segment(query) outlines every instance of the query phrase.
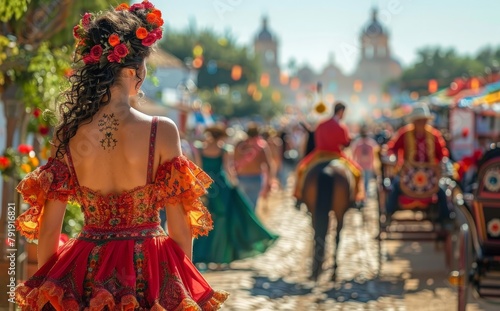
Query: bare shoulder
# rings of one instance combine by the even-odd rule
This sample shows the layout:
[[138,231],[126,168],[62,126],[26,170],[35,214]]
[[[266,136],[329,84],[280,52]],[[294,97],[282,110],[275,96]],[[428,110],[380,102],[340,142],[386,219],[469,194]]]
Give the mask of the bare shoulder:
[[170,118],[164,117],[159,117],[158,120],[157,134],[156,141],[156,145],[160,154],[162,161],[173,158],[182,154],[181,149],[180,142],[179,133],[178,129],[176,125]]

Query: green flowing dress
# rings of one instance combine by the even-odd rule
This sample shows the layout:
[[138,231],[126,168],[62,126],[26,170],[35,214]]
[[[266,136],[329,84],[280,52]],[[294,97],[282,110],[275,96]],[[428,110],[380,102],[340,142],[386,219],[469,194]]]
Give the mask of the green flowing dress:
[[251,204],[242,192],[238,188],[231,185],[223,168],[223,155],[216,157],[207,157],[200,152],[203,170],[208,173],[214,181],[206,196],[208,208],[213,218],[214,228],[208,235],[195,239],[193,247],[193,263],[229,263],[233,261],[254,256],[265,252],[278,236],[269,232],[259,220],[251,208]]

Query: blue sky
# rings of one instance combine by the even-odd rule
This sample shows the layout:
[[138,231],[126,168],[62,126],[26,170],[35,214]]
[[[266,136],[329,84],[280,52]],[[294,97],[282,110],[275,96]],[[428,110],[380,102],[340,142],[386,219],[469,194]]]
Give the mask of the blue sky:
[[349,0],[183,0],[153,1],[163,12],[168,27],[183,29],[194,21],[197,28],[210,28],[220,33],[230,31],[240,44],[251,43],[260,27],[262,15],[268,15],[270,30],[277,36],[280,43],[279,59],[282,65],[286,64],[291,58],[295,58],[298,64],[308,64],[317,70],[327,64],[329,57],[333,52],[335,63],[345,72],[352,71],[358,60],[359,53],[357,48],[361,29],[370,19],[372,7],[377,6],[379,10],[379,19],[390,32],[390,43],[393,55],[405,66],[415,60],[417,49],[424,46],[434,46],[453,47],[460,52],[470,54],[487,45],[500,46],[500,16],[500,0],[494,0]]

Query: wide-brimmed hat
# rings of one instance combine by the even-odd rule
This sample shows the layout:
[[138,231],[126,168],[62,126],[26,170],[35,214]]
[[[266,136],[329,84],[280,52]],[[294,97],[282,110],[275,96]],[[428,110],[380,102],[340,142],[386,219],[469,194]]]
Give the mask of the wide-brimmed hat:
[[416,120],[423,119],[429,120],[433,119],[433,117],[427,105],[423,104],[417,106],[413,108],[412,112],[407,116],[407,120],[408,122],[412,122]]

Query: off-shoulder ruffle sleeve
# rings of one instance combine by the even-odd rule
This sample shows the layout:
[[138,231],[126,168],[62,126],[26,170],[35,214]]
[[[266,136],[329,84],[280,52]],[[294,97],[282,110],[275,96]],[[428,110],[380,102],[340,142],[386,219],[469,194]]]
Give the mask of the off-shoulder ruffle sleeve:
[[160,165],[156,175],[155,184],[157,199],[157,204],[164,206],[171,204],[181,203],[183,206],[190,220],[192,236],[207,235],[209,231],[213,228],[212,216],[199,198],[206,194],[206,189],[210,186],[213,181],[203,170],[183,156],[179,156]]
[[25,202],[30,203],[30,208],[19,216],[16,220],[15,224],[18,231],[30,241],[37,240],[40,226],[40,222],[39,218],[46,200],[57,200],[66,202],[74,196],[74,184],[69,170],[65,163],[50,157],[47,163],[31,172],[19,183],[16,189],[22,196]]

